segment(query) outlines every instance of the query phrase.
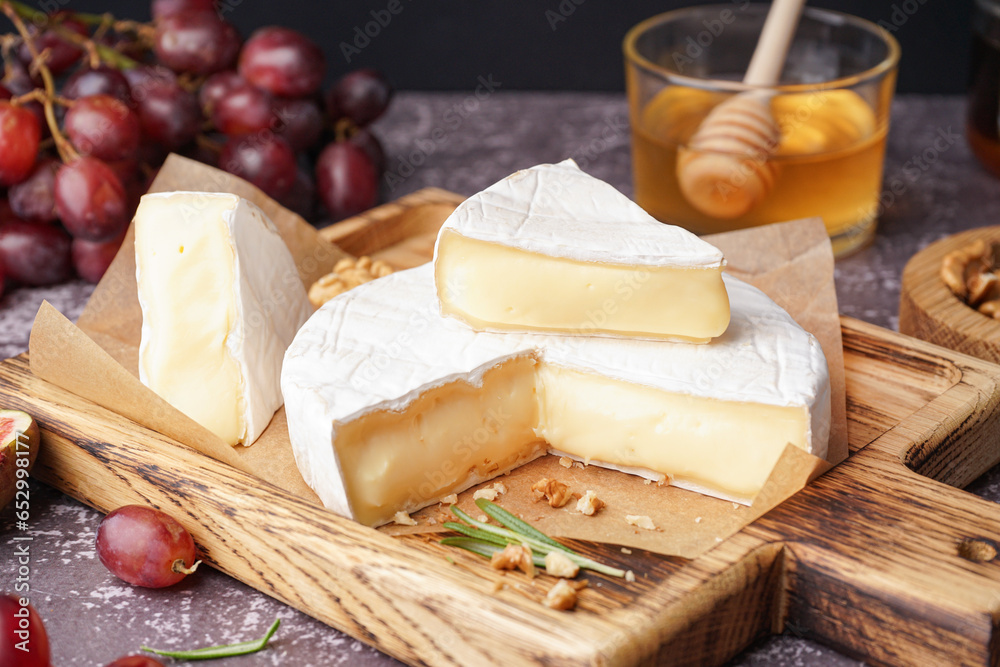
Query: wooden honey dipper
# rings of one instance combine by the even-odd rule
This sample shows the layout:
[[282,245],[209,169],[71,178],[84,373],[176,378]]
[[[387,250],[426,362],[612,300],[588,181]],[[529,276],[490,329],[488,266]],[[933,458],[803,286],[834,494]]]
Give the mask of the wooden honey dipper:
[[[776,166],[769,160],[780,142],[780,130],[771,111],[772,90],[760,89],[734,95],[711,110],[685,147],[678,151],[677,171],[680,188],[689,204],[710,217],[726,219],[736,218],[750,211],[767,196],[775,182]],[[772,87],[778,82],[805,0],[774,0],[768,14],[743,82],[750,86]]]

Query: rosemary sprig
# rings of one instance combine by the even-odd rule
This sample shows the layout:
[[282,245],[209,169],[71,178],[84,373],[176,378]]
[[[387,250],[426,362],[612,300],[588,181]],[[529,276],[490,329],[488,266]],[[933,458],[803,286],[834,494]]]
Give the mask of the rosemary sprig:
[[280,624],[280,619],[276,619],[264,636],[256,640],[226,645],[214,646],[182,651],[159,650],[143,646],[141,650],[165,656],[183,660],[204,660],[245,655],[257,652],[265,648],[267,644],[277,630]]
[[[491,558],[496,553],[502,552],[505,547],[490,543],[485,543],[475,539],[466,537],[448,537],[440,540],[441,545],[458,547],[488,558]],[[534,566],[544,568],[545,564],[544,557],[533,553],[532,558]]]
[[[490,558],[493,552],[501,549],[508,544],[522,544],[532,549],[533,559],[541,559],[543,567],[545,555],[554,550],[560,551],[581,568],[591,570],[615,577],[623,578],[626,571],[611,567],[585,557],[556,541],[495,504],[485,499],[477,499],[476,503],[478,507],[503,525],[499,527],[476,520],[456,506],[452,505],[451,510],[464,524],[453,522],[445,523],[446,527],[462,534],[464,538],[444,538],[441,543],[460,547]],[[473,543],[479,544],[478,550],[469,548]],[[463,540],[460,545],[453,540]]]

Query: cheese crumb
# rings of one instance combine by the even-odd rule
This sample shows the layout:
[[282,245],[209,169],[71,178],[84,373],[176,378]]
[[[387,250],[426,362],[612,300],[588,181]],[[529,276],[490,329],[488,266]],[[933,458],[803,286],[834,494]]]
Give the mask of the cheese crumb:
[[635,582],[635,576],[633,572],[634,571],[629,570],[625,572],[625,577],[624,577],[626,582]]
[[628,524],[647,530],[658,530],[649,516],[643,515],[626,515],[625,519]]
[[545,569],[548,574],[558,577],[572,578],[576,577],[579,571],[579,566],[568,558],[565,554],[560,551],[551,551],[545,557]]
[[416,520],[414,520],[407,512],[399,511],[394,514],[393,521],[394,523],[400,525],[413,526],[418,525]]
[[484,514],[480,514],[477,518],[478,522],[484,523],[488,522],[488,516]]
[[577,598],[576,590],[564,579],[560,579],[549,591],[544,600],[545,605],[553,609],[560,610],[571,610],[576,606]]
[[507,487],[501,482],[494,483],[492,488],[496,491],[497,494],[503,494],[507,492]]
[[650,485],[652,484],[652,480],[647,478],[643,480],[643,484],[646,485]]
[[583,497],[578,500],[576,506],[576,510],[587,516],[593,516],[605,506],[604,501],[600,500],[592,490],[587,490]]
[[494,488],[484,488],[478,490],[474,492],[473,497],[474,500],[482,499],[486,499],[493,502],[497,496],[497,490]]
[[738,503],[734,502],[732,502],[733,508],[738,510],[739,509],[743,506]]
[[458,495],[453,493],[449,495],[442,498],[440,502],[443,504],[447,504],[452,505],[458,503]]
[[568,469],[572,467],[574,461],[570,458],[564,456],[559,458],[558,462],[560,466]]
[[631,555],[633,553],[632,550],[624,547],[622,547],[621,550],[622,553],[627,555]]
[[694,519],[695,523],[699,523],[702,521],[702,517],[700,516],[699,516]]

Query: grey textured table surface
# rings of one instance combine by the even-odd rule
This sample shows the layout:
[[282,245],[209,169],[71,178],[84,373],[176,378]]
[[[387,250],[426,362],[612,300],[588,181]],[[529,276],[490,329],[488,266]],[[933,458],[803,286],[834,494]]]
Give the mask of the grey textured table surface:
[[[166,648],[238,641],[259,636],[277,615],[284,623],[270,649],[253,656],[223,660],[218,664],[310,666],[343,665],[380,666],[398,664],[394,660],[216,571],[205,569],[175,588],[159,591],[134,588],[112,577],[95,558],[94,537],[101,514],[37,482],[31,487],[32,545],[30,582],[33,602],[46,620],[56,667],[92,667],[137,650],[140,644]],[[386,145],[391,171],[399,176],[388,199],[431,185],[470,195],[521,167],[573,157],[588,171],[631,194],[627,115],[623,95],[504,93],[500,91],[481,99],[465,94],[400,94],[377,128]],[[896,329],[900,273],[908,257],[931,242],[953,232],[1000,222],[1000,184],[975,163],[962,137],[964,102],[960,97],[900,97],[894,105],[884,182],[901,181],[904,189],[884,211],[875,243],[836,265],[841,313]],[[78,316],[92,288],[78,281],[57,287],[15,290],[0,300],[0,357],[12,356],[26,350],[31,321],[43,298],[73,319]],[[768,639],[733,660],[733,666],[842,666],[863,664],[807,640],[785,635]],[[12,590],[15,577],[11,508],[0,514],[0,590]],[[1000,501],[1000,471],[994,469],[969,490]],[[921,156],[926,167],[914,181],[904,177],[903,164]]]

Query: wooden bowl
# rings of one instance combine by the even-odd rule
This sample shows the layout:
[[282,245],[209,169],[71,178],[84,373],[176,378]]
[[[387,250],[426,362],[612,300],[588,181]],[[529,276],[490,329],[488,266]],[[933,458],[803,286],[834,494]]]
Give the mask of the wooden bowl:
[[940,278],[940,268],[945,255],[981,239],[991,243],[1000,243],[1000,225],[970,230],[953,235],[936,242],[914,255],[908,262],[903,270],[899,314],[899,329],[902,333],[993,362],[1000,363],[1000,322],[980,313],[953,294]]

